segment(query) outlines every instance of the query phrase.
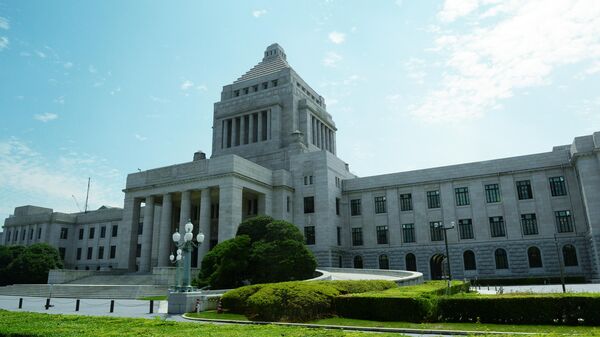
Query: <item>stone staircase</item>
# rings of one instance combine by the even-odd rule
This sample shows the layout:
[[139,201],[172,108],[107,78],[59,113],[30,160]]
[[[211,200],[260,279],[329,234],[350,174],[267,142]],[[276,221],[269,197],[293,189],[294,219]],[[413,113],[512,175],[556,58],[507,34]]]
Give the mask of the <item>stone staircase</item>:
[[151,296],[162,296],[167,295],[168,287],[163,285],[154,285],[153,276],[150,274],[126,274],[122,275],[95,275],[83,278],[63,284],[18,284],[2,287],[0,287],[0,295],[42,297],[68,298],[121,299],[133,299]]

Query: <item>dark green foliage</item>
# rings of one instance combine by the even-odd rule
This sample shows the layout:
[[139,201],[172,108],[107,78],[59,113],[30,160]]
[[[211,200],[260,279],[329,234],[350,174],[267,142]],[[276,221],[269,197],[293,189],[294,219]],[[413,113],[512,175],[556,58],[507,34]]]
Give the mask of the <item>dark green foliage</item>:
[[514,324],[564,324],[575,325],[579,324],[590,325],[600,325],[600,296],[587,294],[508,294],[504,295],[455,296],[440,298],[438,304],[438,320],[452,322],[472,322]]
[[[493,279],[483,279],[471,280],[472,286],[497,286],[501,285],[505,286],[516,285],[534,285],[557,284],[561,284],[561,279],[558,277],[543,278],[537,277],[530,277],[528,278],[515,278]],[[577,283],[586,283],[587,281],[585,277],[581,276],[565,276],[565,282],[570,284]]]
[[223,307],[231,312],[245,314],[249,318],[253,320],[282,321],[302,322],[334,315],[333,302],[336,295],[388,289],[398,287],[393,281],[330,281],[304,282],[300,281],[247,286],[232,290],[223,295],[222,299]]
[[283,221],[275,221],[272,217],[260,216],[245,221],[239,226],[236,238],[222,242],[207,254],[203,260],[200,273],[194,281],[194,285],[199,286],[209,285],[213,288],[223,289],[238,287],[244,284],[252,284],[306,279],[313,276],[316,265],[316,261],[313,255],[303,244],[303,235],[293,224]]
[[[367,292],[355,295],[339,296],[334,299],[336,313],[340,316],[350,318],[386,321],[401,321],[418,322],[427,321],[435,319],[437,307],[437,302],[440,295],[446,294],[447,290],[447,283],[444,281],[431,281],[420,285],[400,287],[382,291]],[[468,291],[468,284],[463,282],[453,281],[449,292],[452,294]]]
[[58,251],[52,246],[43,243],[39,243],[27,247],[21,246],[0,246],[0,275],[4,275],[0,279],[0,285],[20,283],[46,283],[48,278],[48,273],[50,269],[55,269],[63,267]]

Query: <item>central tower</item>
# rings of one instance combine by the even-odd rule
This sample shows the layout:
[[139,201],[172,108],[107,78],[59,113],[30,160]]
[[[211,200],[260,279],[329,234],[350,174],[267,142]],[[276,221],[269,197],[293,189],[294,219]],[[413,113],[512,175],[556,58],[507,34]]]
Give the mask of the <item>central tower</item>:
[[231,84],[223,87],[220,100],[214,107],[212,156],[216,157],[228,154],[236,154],[270,169],[289,169],[289,151],[299,152],[326,151],[336,155],[336,128],[331,115],[327,113],[324,99],[303,80],[288,64],[285,52],[282,47],[275,43],[266,48],[262,61]]

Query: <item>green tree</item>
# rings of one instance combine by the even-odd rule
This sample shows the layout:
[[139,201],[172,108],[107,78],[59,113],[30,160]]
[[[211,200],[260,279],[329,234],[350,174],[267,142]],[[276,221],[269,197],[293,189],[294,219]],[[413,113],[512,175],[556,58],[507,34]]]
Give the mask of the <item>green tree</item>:
[[312,277],[316,266],[316,261],[313,255],[304,245],[304,239],[302,234],[295,225],[284,221],[277,221],[267,216],[260,216],[244,221],[239,227],[235,238],[220,243],[204,257],[199,275],[195,282],[199,286],[208,284],[213,288],[233,288],[249,283],[263,283],[305,279]]
[[58,251],[53,247],[47,244],[39,243],[27,247],[19,246],[11,246],[6,249],[0,249],[0,272],[8,277],[2,279],[3,285],[17,283],[47,283],[49,270],[63,267]]

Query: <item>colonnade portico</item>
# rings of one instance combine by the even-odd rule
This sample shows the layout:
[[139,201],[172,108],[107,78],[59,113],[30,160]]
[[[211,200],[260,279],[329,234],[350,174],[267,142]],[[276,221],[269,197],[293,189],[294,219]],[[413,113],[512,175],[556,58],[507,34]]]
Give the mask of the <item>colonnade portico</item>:
[[[165,267],[172,266],[168,256],[173,253],[174,245],[171,238],[174,231],[185,232],[184,227],[189,219],[194,225],[194,236],[201,230],[205,236],[205,242],[197,249],[197,255],[192,258],[192,266],[199,266],[202,259],[214,244],[234,237],[239,225],[245,217],[242,212],[248,208],[243,206],[245,201],[255,202],[252,211],[248,211],[247,215],[265,214],[270,213],[271,203],[271,198],[270,194],[259,193],[232,182],[227,182],[213,187],[193,189],[185,189],[181,191],[149,193],[145,196],[126,197],[125,220],[131,224],[131,246],[127,256],[129,269],[136,270],[136,264],[140,272],[151,272],[153,267]],[[140,221],[142,225],[142,233],[138,233]],[[139,252],[137,244],[142,245]],[[252,195],[251,199],[243,195]],[[139,217],[143,213],[143,220]],[[126,209],[131,204],[131,209]]]

